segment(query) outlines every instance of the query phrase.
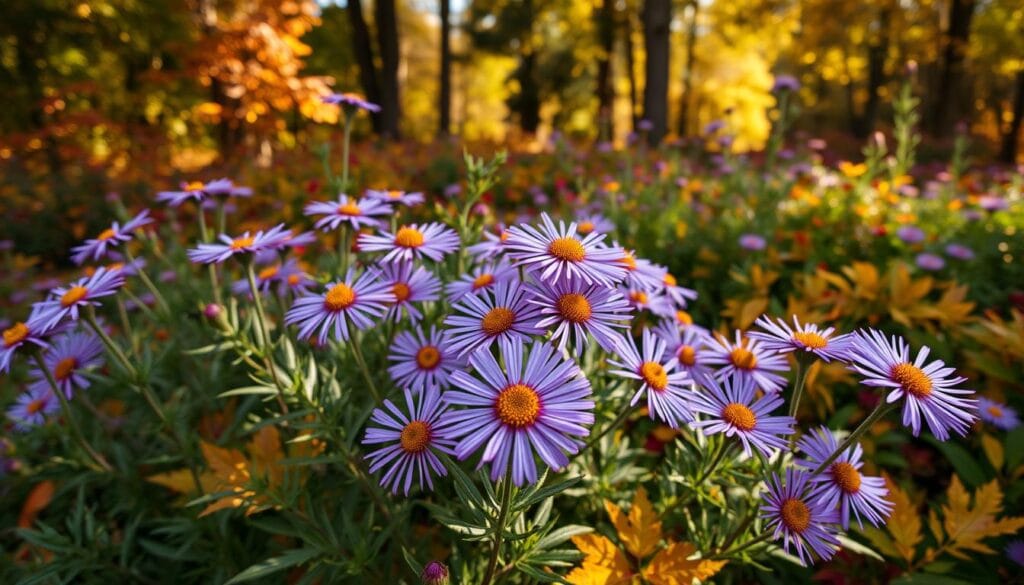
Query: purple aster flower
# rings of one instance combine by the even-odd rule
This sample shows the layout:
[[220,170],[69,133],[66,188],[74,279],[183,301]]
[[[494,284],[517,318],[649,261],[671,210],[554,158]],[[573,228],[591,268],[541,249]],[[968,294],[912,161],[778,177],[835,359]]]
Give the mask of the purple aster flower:
[[684,422],[692,422],[694,418],[689,402],[689,388],[693,382],[685,370],[677,369],[677,360],[670,355],[665,355],[665,342],[654,334],[650,329],[644,328],[642,340],[642,353],[638,348],[632,336],[620,337],[615,351],[619,359],[609,359],[608,364],[621,369],[611,371],[612,374],[640,381],[641,385],[631,400],[630,405],[634,406],[645,393],[646,395],[650,418],[659,420],[676,429]]
[[[303,295],[308,293],[317,282],[302,270],[295,259],[289,259],[282,263],[274,263],[259,269],[255,275],[257,287],[261,294],[269,294],[273,289],[282,296],[290,292]],[[234,282],[232,286],[232,292],[238,295],[251,295],[250,286],[247,277]]]
[[1018,413],[1012,408],[1004,404],[999,403],[983,397],[978,397],[977,402],[977,410],[980,419],[985,422],[1003,430],[1011,430],[1017,428],[1020,424]]
[[412,207],[424,203],[425,198],[422,192],[407,192],[399,190],[367,190],[366,195],[368,198],[381,201],[387,203],[404,205],[408,207]]
[[72,248],[72,261],[79,265],[88,260],[96,261],[104,257],[110,248],[117,246],[132,239],[132,235],[135,230],[145,225],[152,223],[153,219],[149,217],[149,210],[144,210],[122,226],[116,221],[108,228],[104,230],[95,238],[86,240],[83,244]]
[[694,325],[682,327],[670,320],[664,320],[652,331],[666,343],[665,349],[668,354],[675,356],[678,369],[686,372],[690,378],[701,384],[705,378],[713,374],[712,370],[704,363],[704,357],[707,352],[706,346],[710,335],[704,328]]
[[468,294],[478,294],[482,291],[490,289],[498,284],[510,281],[518,277],[518,270],[512,266],[502,257],[497,260],[478,266],[469,273],[461,276],[458,280],[449,283],[444,287],[450,303],[457,303]]
[[1005,549],[1005,553],[1008,559],[1021,566],[1024,566],[1024,541],[1017,539],[1008,543]]
[[200,243],[196,248],[187,250],[188,258],[194,263],[221,263],[238,254],[253,254],[268,250],[281,249],[292,237],[291,232],[282,223],[266,231],[261,230],[252,235],[248,230],[241,236],[233,238],[225,234],[219,235],[220,243]]
[[577,233],[581,236],[587,236],[592,233],[607,234],[614,232],[615,228],[615,224],[600,214],[585,214],[580,216],[576,219]]
[[469,246],[467,250],[472,255],[479,261],[497,257],[502,255],[507,249],[506,245],[510,234],[503,224],[499,224],[495,226],[496,231],[485,230],[483,233],[484,240],[480,243]]
[[911,361],[910,347],[901,337],[893,336],[889,341],[881,331],[871,329],[858,332],[850,351],[851,369],[866,377],[861,384],[892,389],[885,400],[890,404],[904,398],[902,423],[910,427],[914,436],[919,435],[923,418],[934,436],[941,441],[948,440],[950,429],[963,437],[976,417],[976,401],[960,397],[973,394],[973,390],[953,388],[967,379],[962,377],[949,377],[956,373],[939,360],[924,364],[931,350],[923,345],[915,360]]
[[9,371],[11,361],[16,351],[23,347],[48,347],[43,335],[51,329],[44,326],[44,318],[38,313],[38,307],[34,307],[27,320],[15,322],[4,329],[2,335],[3,343],[0,347],[0,374]]
[[180,191],[164,191],[157,194],[157,201],[165,202],[171,207],[177,207],[189,199],[201,202],[209,196],[231,196],[248,197],[252,195],[252,188],[236,185],[230,179],[222,178],[207,183],[199,182],[182,183]]
[[377,113],[381,111],[380,106],[364,99],[363,97],[353,93],[333,93],[321,97],[321,101],[326,104],[331,104],[365,110],[370,112]]
[[18,396],[15,402],[7,411],[8,418],[13,422],[16,429],[22,432],[30,431],[32,427],[44,424],[47,417],[58,411],[60,407],[58,398],[54,396],[48,385],[33,384],[23,393]]
[[488,347],[496,340],[510,341],[514,339],[526,340],[530,335],[541,334],[545,331],[537,325],[541,315],[540,308],[530,303],[531,293],[518,283],[510,282],[500,284],[478,295],[467,295],[458,303],[452,307],[454,313],[444,321],[449,328],[449,338],[452,349],[461,355]]
[[791,468],[786,470],[785,484],[778,475],[773,473],[761,507],[761,517],[765,520],[767,529],[774,529],[773,537],[776,541],[782,538],[786,551],[797,555],[805,566],[813,561],[813,555],[825,561],[830,559],[838,549],[840,545],[834,524],[838,522],[837,512],[828,508],[824,502],[808,498],[807,491],[809,478],[807,473],[796,469]]
[[1009,209],[1009,201],[1008,201],[1002,197],[993,195],[987,195],[979,197],[978,202],[980,207],[987,211],[999,211]]
[[616,245],[621,251],[620,262],[626,270],[624,283],[627,288],[650,292],[663,291],[665,278],[668,272],[666,268],[656,265],[645,259],[637,258],[633,251],[620,248]]
[[951,243],[946,246],[945,249],[946,254],[952,258],[960,260],[972,260],[975,256],[973,250],[966,246],[955,243]]
[[417,323],[422,317],[422,313],[411,303],[418,303],[438,300],[441,283],[438,277],[424,267],[416,267],[411,263],[387,263],[379,270],[378,277],[382,282],[390,287],[396,302],[388,308],[385,318],[398,322],[402,319],[403,309],[408,316],[411,323]]
[[358,241],[360,250],[368,252],[379,251],[387,252],[382,259],[383,262],[408,262],[414,259],[428,258],[436,262],[441,260],[444,256],[458,249],[460,243],[458,235],[452,230],[440,223],[414,224],[401,226],[394,234],[381,229],[381,235],[361,234]]
[[[863,453],[861,446],[857,443],[840,455],[821,473],[810,477],[810,497],[821,501],[827,510],[839,509],[840,520],[844,530],[848,530],[851,510],[859,526],[863,528],[862,518],[878,528],[893,511],[893,504],[886,499],[889,493],[883,478],[862,475],[860,470],[864,464],[861,460]],[[827,427],[821,427],[801,438],[798,445],[808,458],[804,460],[797,460],[797,465],[812,471],[831,457],[839,447],[838,441]]]
[[415,391],[427,386],[436,386],[445,390],[448,386],[448,379],[453,371],[463,369],[466,364],[465,360],[457,355],[450,346],[447,332],[439,332],[433,326],[426,335],[420,330],[400,332],[392,343],[388,359],[395,363],[387,369],[396,385],[409,387]]
[[908,225],[899,227],[896,233],[897,237],[902,241],[909,244],[919,243],[925,240],[926,235],[922,229],[916,226]]
[[302,297],[296,300],[285,316],[285,324],[299,326],[298,338],[307,339],[315,335],[319,344],[325,344],[328,336],[333,330],[333,339],[346,342],[349,338],[349,324],[362,331],[374,325],[373,320],[384,314],[388,304],[396,302],[388,284],[379,281],[376,272],[368,271],[356,277],[354,269],[350,268],[344,279],[328,284],[324,293]]
[[794,314],[792,327],[782,319],[773,320],[766,315],[762,315],[755,323],[767,332],[751,332],[748,337],[759,341],[762,347],[768,350],[783,353],[799,351],[812,354],[826,362],[833,360],[844,360],[848,349],[853,340],[852,335],[848,334],[833,336],[835,330],[832,326],[822,330],[815,324],[808,323],[803,325],[799,323],[798,318]]
[[723,336],[717,335],[712,338],[706,363],[721,366],[715,375],[719,380],[732,374],[752,380],[757,387],[766,392],[780,392],[786,383],[786,379],[778,373],[788,371],[789,365],[785,358],[776,351],[767,349],[756,339],[744,338],[741,332],[737,330],[735,334],[735,342],[731,343]]
[[784,91],[797,91],[800,87],[800,82],[795,77],[788,75],[776,75],[771,91],[774,93],[778,93]]
[[303,212],[307,216],[323,216],[315,222],[314,227],[326,231],[337,229],[344,224],[348,224],[353,230],[358,230],[363,226],[377,228],[381,226],[381,222],[374,216],[386,216],[391,215],[393,211],[391,207],[385,203],[376,199],[360,199],[350,198],[344,194],[340,194],[337,201],[323,202],[313,202],[306,205]]
[[788,416],[777,416],[769,414],[783,404],[785,400],[777,393],[767,393],[757,400],[753,382],[748,378],[731,376],[720,383],[710,378],[704,380],[705,391],[695,391],[692,396],[691,407],[694,412],[706,414],[710,417],[692,423],[693,427],[701,428],[706,435],[722,433],[729,437],[736,436],[741,441],[745,453],[750,457],[753,447],[769,458],[774,450],[786,448],[788,444],[784,437],[794,433],[795,418]]
[[916,256],[915,261],[916,265],[923,270],[934,271],[938,271],[945,267],[945,260],[941,257],[935,254],[929,253],[921,253]]
[[453,372],[451,379],[454,389],[444,393],[446,403],[467,407],[452,412],[444,419],[444,437],[458,440],[454,451],[461,461],[483,447],[480,467],[490,462],[492,481],[502,477],[511,462],[511,476],[515,486],[538,481],[534,452],[552,469],[560,470],[570,463],[567,454],[576,454],[583,443],[579,438],[587,436],[594,421],[590,384],[574,361],[567,360],[548,343],[536,342],[527,351],[522,339],[500,341],[503,370],[490,351],[479,351],[470,356],[470,363],[477,376],[461,371]]
[[666,270],[662,282],[663,289],[664,293],[676,307],[682,309],[687,307],[688,301],[698,299],[698,293],[694,290],[679,286],[676,278]]
[[67,316],[76,321],[79,317],[79,309],[87,305],[100,306],[96,299],[115,294],[123,286],[125,281],[123,271],[117,270],[111,271],[101,267],[90,276],[82,278],[66,287],[57,287],[50,292],[51,299],[34,304],[34,308],[38,307],[39,316],[43,321],[43,330],[49,330],[55,327]]
[[362,445],[387,445],[367,454],[365,458],[370,462],[369,473],[374,473],[388,465],[388,469],[380,479],[380,485],[397,494],[401,485],[405,495],[409,494],[414,478],[422,490],[424,483],[433,490],[432,475],[447,476],[447,471],[437,456],[437,452],[451,454],[452,442],[439,435],[438,428],[445,414],[445,406],[436,387],[427,387],[420,395],[418,404],[410,390],[405,390],[406,408],[404,412],[386,398],[383,408],[375,408],[370,419],[380,427],[369,427],[366,432]]
[[659,292],[649,291],[639,288],[618,287],[619,291],[633,309],[637,313],[647,310],[653,314],[660,317],[669,318],[676,313],[671,301],[664,295]]
[[[69,332],[53,338],[50,348],[43,355],[44,363],[60,389],[70,399],[75,389],[84,390],[90,385],[90,381],[82,374],[83,370],[99,366],[104,362],[102,357],[104,349],[100,339],[91,333],[81,332]],[[44,373],[33,367],[33,375],[45,384]]]
[[625,268],[621,262],[623,255],[622,249],[603,247],[604,234],[592,233],[580,239],[576,234],[577,226],[572,222],[568,227],[561,221],[557,227],[546,213],[541,216],[542,225],[538,228],[525,224],[509,227],[509,237],[505,245],[510,258],[531,270],[543,281],[577,276],[589,284],[595,283],[610,287],[620,282],[625,275]]
[[617,291],[599,285],[587,284],[575,277],[565,280],[531,286],[532,297],[529,302],[540,307],[542,318],[536,326],[552,330],[551,343],[557,343],[559,350],[564,350],[571,337],[575,349],[580,352],[586,344],[588,332],[605,351],[615,351],[622,334],[621,330],[627,327],[632,316],[630,306]]
[[232,180],[225,178],[220,178],[205,184],[202,189],[207,195],[217,196],[250,197],[253,192],[251,188],[235,184]]
[[760,251],[765,249],[767,245],[765,238],[756,234],[751,234],[743,234],[739,239],[739,244],[743,249],[751,251]]

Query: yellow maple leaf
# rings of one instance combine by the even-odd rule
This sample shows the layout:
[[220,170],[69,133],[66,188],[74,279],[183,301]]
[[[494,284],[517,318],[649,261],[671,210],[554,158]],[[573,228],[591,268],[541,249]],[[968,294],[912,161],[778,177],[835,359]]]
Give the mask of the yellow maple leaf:
[[654,585],[691,585],[694,579],[702,581],[714,576],[728,562],[708,559],[689,559],[696,552],[696,547],[692,543],[684,542],[682,543],[671,543],[665,549],[661,550],[643,570],[643,577]]
[[916,546],[922,541],[921,526],[921,520],[916,507],[911,501],[909,494],[898,487],[888,476],[883,474],[889,493],[889,498],[894,507],[892,513],[886,526],[893,538],[894,547],[901,557],[909,564],[916,555]]
[[627,517],[618,506],[609,501],[605,501],[605,508],[618,533],[620,540],[631,555],[638,559],[642,559],[652,553],[661,539],[661,523],[658,519],[648,499],[645,488],[640,487],[635,494],[629,513]]
[[953,477],[947,492],[948,504],[942,507],[945,516],[943,524],[948,540],[941,548],[953,556],[965,560],[970,559],[964,552],[969,551],[992,555],[995,551],[982,542],[985,538],[1014,533],[1024,527],[1024,517],[995,518],[1002,510],[1003,495],[996,479],[982,486],[974,494],[974,508],[971,507],[971,497],[957,476]]
[[634,577],[629,561],[619,548],[606,537],[596,534],[586,534],[572,537],[572,541],[585,556],[582,565],[576,568],[566,576],[566,580],[575,585],[614,585],[630,583]]

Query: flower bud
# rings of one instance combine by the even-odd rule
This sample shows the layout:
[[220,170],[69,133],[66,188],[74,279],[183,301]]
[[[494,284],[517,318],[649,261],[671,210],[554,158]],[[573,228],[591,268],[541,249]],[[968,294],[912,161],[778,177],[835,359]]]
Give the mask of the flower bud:
[[438,561],[430,561],[424,568],[421,577],[423,585],[448,585],[449,581],[449,575],[448,568],[442,563]]

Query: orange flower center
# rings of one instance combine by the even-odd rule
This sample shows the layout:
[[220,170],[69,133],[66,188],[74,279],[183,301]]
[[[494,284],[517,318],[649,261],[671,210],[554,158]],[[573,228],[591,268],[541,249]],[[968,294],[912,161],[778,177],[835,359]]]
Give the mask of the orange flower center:
[[499,238],[501,243],[505,243],[508,239],[509,235],[507,231],[503,231],[500,235]]
[[677,286],[678,282],[676,278],[670,273],[666,273],[666,274],[663,280],[664,284],[671,287]]
[[595,228],[594,222],[589,221],[585,221],[578,224],[577,229],[577,233],[583,235],[587,235],[593,232]]
[[621,260],[620,259],[621,263],[625,265],[626,269],[632,271],[637,269],[637,264],[634,256],[632,252],[626,251],[625,254]]
[[668,384],[668,376],[663,366],[659,363],[647,361],[640,366],[639,373],[644,382],[656,391],[664,391]]
[[355,201],[349,201],[344,204],[340,205],[336,208],[336,212],[341,215],[352,216],[359,216],[363,213]]
[[532,425],[538,419],[540,412],[540,398],[534,389],[526,385],[517,383],[507,387],[500,392],[495,405],[496,414],[501,422],[516,429]]
[[115,236],[115,232],[112,228],[108,228],[103,231],[97,236],[97,240],[102,241],[107,241]]
[[1003,410],[997,406],[994,405],[987,408],[987,412],[993,417],[998,419],[1004,416]]
[[334,312],[345,310],[354,304],[356,300],[356,293],[351,287],[344,283],[338,283],[331,288],[326,294],[324,302],[324,307],[328,310]]
[[6,347],[11,347],[25,340],[30,333],[28,327],[22,322],[17,322],[11,327],[3,331],[3,340]]
[[394,284],[392,287],[393,294],[395,295],[397,304],[407,301],[411,295],[411,290],[408,284],[399,282]]
[[235,238],[232,242],[230,246],[232,250],[238,250],[252,246],[254,243],[254,237],[250,236],[242,236],[244,237]]
[[388,196],[392,199],[398,199],[402,197],[404,193],[404,191],[396,190],[391,190],[389,191],[388,192]]
[[489,286],[494,283],[494,276],[489,273],[484,273],[475,278],[472,284],[472,289],[477,290],[484,287]]
[[750,351],[743,347],[737,347],[730,352],[730,359],[733,365],[737,368],[745,370],[753,370],[756,366],[758,362],[756,356]]
[[424,244],[424,234],[414,227],[402,226],[395,235],[395,245],[406,248],[418,248]]
[[932,392],[933,385],[931,380],[920,368],[908,363],[901,363],[893,367],[890,374],[893,380],[899,383],[904,391],[909,393],[918,398],[924,398],[929,396]]
[[271,266],[262,269],[258,274],[258,278],[261,280],[268,280],[274,278],[279,273],[280,267],[278,266]]
[[512,310],[505,307],[495,307],[486,314],[481,321],[481,328],[488,336],[494,336],[509,330],[513,325],[515,318],[515,314]]
[[634,303],[639,305],[646,304],[648,300],[648,297],[646,293],[642,291],[631,291],[629,295],[630,300]]
[[415,357],[418,367],[422,369],[429,370],[436,368],[441,359],[441,354],[437,347],[428,345],[423,347],[418,350]]
[[413,420],[402,429],[400,436],[400,441],[401,447],[405,452],[415,454],[420,453],[427,449],[430,442],[431,434],[430,426],[426,422],[419,420]]
[[693,324],[693,320],[689,313],[686,312],[686,311],[678,310],[675,315],[677,323],[687,326]]
[[38,413],[44,409],[47,403],[47,399],[37,399],[30,402],[26,405],[26,414],[33,415]]
[[74,285],[67,292],[63,294],[60,300],[62,307],[68,307],[80,301],[86,297],[88,293],[88,289],[86,287],[79,285]]
[[793,334],[793,339],[807,348],[812,349],[821,349],[827,347],[828,343],[827,339],[818,333],[798,331]]
[[572,262],[582,262],[585,258],[585,249],[580,241],[571,237],[562,237],[551,242],[548,248],[549,253],[560,260]]
[[749,432],[755,428],[757,421],[756,416],[752,410],[743,404],[733,402],[727,405],[722,409],[721,418],[739,430]]
[[556,301],[556,307],[562,317],[571,322],[579,324],[587,322],[591,318],[592,310],[590,303],[584,295],[576,293],[565,293]]
[[202,191],[205,187],[205,183],[198,181],[194,181],[187,184],[184,189],[186,191]]
[[296,286],[300,281],[300,276],[297,274],[292,274],[287,277],[287,281],[290,286]]
[[807,529],[810,525],[810,511],[804,502],[798,499],[791,498],[784,501],[781,507],[781,518],[784,525],[790,530],[797,533],[801,533]]
[[847,494],[854,494],[858,492],[861,485],[861,475],[853,465],[847,462],[838,462],[833,464],[830,468],[833,478],[837,485]]
[[59,381],[63,381],[69,378],[77,367],[78,365],[76,357],[68,357],[59,361],[54,368],[54,377]]
[[688,366],[692,366],[696,364],[696,351],[693,346],[683,345],[677,350],[677,358],[681,364]]

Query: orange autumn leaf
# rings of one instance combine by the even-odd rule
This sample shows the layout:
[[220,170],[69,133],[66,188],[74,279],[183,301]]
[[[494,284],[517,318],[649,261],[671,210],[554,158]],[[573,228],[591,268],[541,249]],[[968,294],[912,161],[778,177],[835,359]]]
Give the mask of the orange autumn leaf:
[[681,543],[672,543],[667,547],[659,552],[643,570],[643,577],[654,585],[690,585],[694,579],[701,581],[708,579],[718,573],[727,562],[708,559],[689,559],[696,551],[696,547],[692,543],[685,542]]
[[915,555],[916,547],[922,540],[921,527],[921,520],[916,507],[912,502],[908,494],[897,486],[886,474],[885,477],[886,486],[889,491],[889,498],[894,506],[892,513],[886,526],[893,538],[894,547],[900,556],[908,563],[912,561]]
[[955,557],[966,560],[970,558],[965,552],[970,551],[985,554],[994,554],[994,550],[984,543],[982,539],[1008,534],[1012,534],[1024,527],[1024,517],[995,518],[1002,512],[1003,494],[996,479],[982,486],[974,494],[974,507],[971,506],[971,496],[960,481],[958,477],[954,475],[947,493],[948,502],[942,509],[945,517],[943,525],[945,529],[947,542],[942,545],[945,551]]
[[640,487],[635,494],[633,502],[627,517],[618,506],[609,501],[605,501],[605,508],[619,535],[620,540],[631,555],[638,559],[642,559],[652,553],[661,539],[661,523],[657,519],[644,488]]
[[628,560],[615,544],[605,537],[597,534],[586,534],[572,537],[572,541],[585,556],[582,565],[576,568],[565,577],[567,581],[575,585],[613,585],[630,583],[633,579],[632,571]]
[[39,513],[47,507],[51,501],[55,490],[55,486],[53,482],[49,480],[45,480],[32,488],[22,507],[17,524],[21,528],[29,528],[34,522]]

